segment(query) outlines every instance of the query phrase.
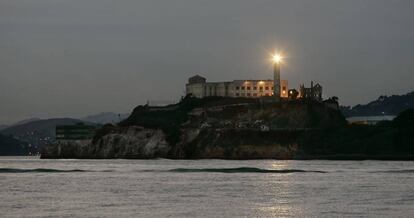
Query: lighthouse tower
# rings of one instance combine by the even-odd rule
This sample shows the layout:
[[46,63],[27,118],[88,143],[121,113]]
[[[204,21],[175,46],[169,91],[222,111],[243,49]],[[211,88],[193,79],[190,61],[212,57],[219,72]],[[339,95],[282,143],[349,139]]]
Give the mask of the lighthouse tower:
[[274,95],[273,95],[276,100],[279,101],[281,96],[281,92],[280,87],[281,87],[280,82],[281,84],[280,77],[280,69],[281,59],[282,59],[280,55],[274,55],[273,57],[274,67],[273,71],[274,75],[274,85],[273,89],[274,91]]

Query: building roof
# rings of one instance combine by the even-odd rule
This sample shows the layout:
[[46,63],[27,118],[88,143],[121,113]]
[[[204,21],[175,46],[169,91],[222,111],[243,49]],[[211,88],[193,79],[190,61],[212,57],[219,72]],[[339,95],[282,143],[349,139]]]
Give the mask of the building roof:
[[206,82],[206,78],[203,77],[199,75],[195,75],[195,76],[190,77],[188,81],[189,81],[189,84],[200,83],[204,83]]
[[203,77],[197,74],[197,75],[190,77],[190,79],[207,79]]

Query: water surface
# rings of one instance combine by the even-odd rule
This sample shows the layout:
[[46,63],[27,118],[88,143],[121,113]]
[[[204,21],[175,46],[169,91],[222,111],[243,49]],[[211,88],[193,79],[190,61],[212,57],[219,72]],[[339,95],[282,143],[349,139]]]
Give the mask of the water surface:
[[284,216],[353,217],[357,216],[386,217],[414,217],[414,162],[384,161],[287,161],[265,160],[232,161],[220,160],[45,160],[17,157],[0,157],[0,217],[161,217],[169,216],[182,217],[253,216],[257,217]]

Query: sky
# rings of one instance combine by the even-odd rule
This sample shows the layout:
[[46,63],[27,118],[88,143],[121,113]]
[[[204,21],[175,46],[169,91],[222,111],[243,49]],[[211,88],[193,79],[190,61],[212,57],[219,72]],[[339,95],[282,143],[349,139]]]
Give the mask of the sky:
[[79,117],[106,111],[121,113],[132,111],[135,106],[151,101],[176,101],[183,95],[188,77],[199,73],[210,81],[230,81],[236,79],[272,79],[272,67],[269,55],[277,50],[285,55],[281,77],[289,81],[289,88],[296,88],[303,82],[309,87],[311,79],[323,86],[324,97],[338,96],[341,105],[352,105],[369,102],[381,95],[403,94],[414,90],[414,0],[256,0],[100,0],[0,0],[0,124],[6,124],[33,117],[47,118],[56,117]]

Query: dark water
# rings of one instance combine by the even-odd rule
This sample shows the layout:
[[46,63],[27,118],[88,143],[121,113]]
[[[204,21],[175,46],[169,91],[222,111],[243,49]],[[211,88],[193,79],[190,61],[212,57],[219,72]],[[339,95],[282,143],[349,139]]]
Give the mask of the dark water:
[[241,161],[205,160],[46,160],[14,157],[2,157],[0,161],[0,217],[163,217],[167,216],[180,217],[225,217],[239,216],[270,217],[274,216],[317,217],[369,216],[374,217],[414,217],[414,162],[370,161],[283,161],[263,160]]

